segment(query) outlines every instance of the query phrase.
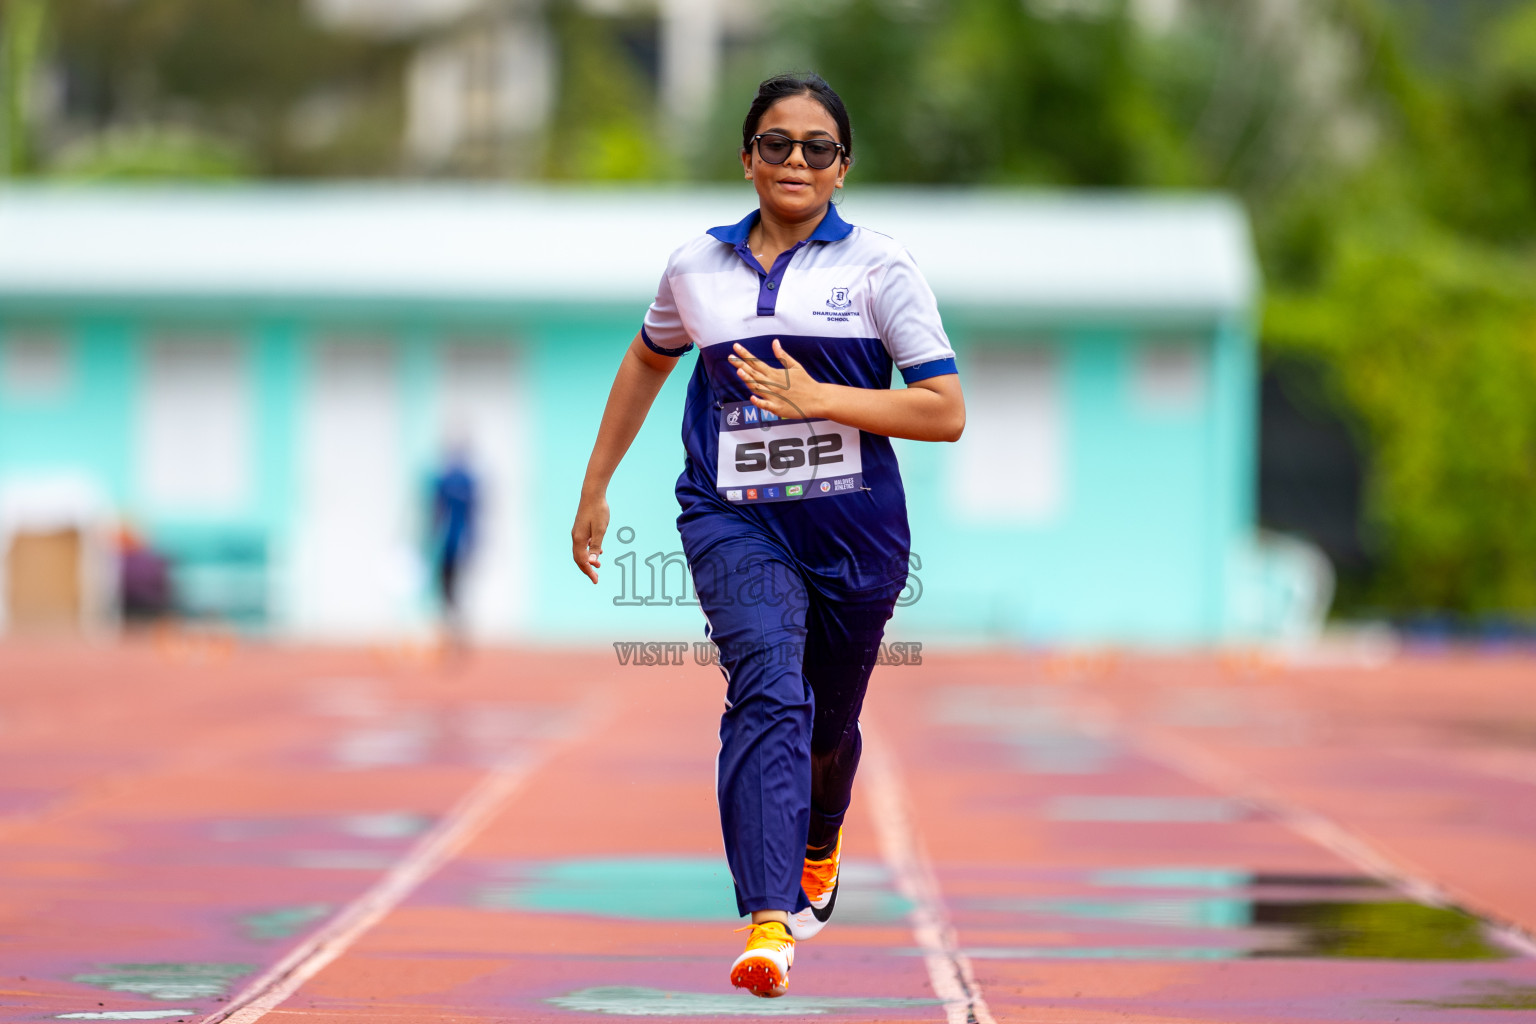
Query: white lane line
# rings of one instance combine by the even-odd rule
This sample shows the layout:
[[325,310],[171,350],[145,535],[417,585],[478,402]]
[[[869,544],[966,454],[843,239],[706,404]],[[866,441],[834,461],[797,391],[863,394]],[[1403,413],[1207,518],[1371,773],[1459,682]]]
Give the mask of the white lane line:
[[[1181,738],[1150,730],[1123,728],[1119,731],[1147,754],[1178,771],[1217,790],[1228,792],[1262,808],[1294,831],[1334,853],[1370,875],[1382,879],[1420,903],[1431,906],[1461,909],[1477,902],[1457,899],[1418,870],[1412,869],[1324,815],[1284,798],[1229,762]],[[1480,909],[1477,914],[1483,917],[1499,942],[1520,955],[1536,958],[1536,941],[1521,926]],[[1103,706],[1092,713],[1100,721],[1119,722],[1118,716]]]
[[364,933],[398,905],[487,826],[508,799],[555,752],[591,730],[593,715],[577,713],[578,724],[563,737],[548,743],[522,759],[493,768],[375,885],[362,894],[292,951],[232,998],[229,1005],[204,1018],[199,1024],[251,1024],[275,1009],[311,978],[347,951]]
[[959,948],[957,938],[941,900],[939,887],[909,813],[898,770],[882,741],[872,740],[871,729],[861,728],[864,743],[861,765],[869,791],[879,846],[901,893],[914,905],[909,917],[915,939],[922,950],[932,988],[945,1005],[947,1024],[995,1024],[975,977],[969,960]]

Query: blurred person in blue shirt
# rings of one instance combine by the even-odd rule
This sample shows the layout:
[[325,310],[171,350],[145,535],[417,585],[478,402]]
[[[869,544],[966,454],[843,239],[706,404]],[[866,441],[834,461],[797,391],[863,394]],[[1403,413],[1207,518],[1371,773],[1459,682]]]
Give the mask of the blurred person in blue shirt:
[[434,562],[434,578],[441,603],[446,640],[460,646],[465,638],[460,600],[461,578],[473,546],[479,499],[479,487],[470,464],[468,443],[459,438],[449,445],[442,468],[433,481],[432,514],[432,547]]

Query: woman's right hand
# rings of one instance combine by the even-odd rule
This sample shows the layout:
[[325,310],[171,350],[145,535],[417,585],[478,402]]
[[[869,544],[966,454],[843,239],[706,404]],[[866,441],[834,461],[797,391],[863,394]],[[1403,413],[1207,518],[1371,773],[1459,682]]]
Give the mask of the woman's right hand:
[[589,495],[584,492],[579,505],[572,530],[572,545],[573,559],[580,570],[589,577],[595,585],[598,581],[598,573],[603,539],[609,524],[610,514],[605,494],[600,493]]
[[609,395],[583,480],[581,497],[572,531],[572,554],[576,566],[596,584],[603,539],[609,524],[609,509],[605,488],[639,430],[649,409],[677,360],[652,352],[638,332],[621,362]]

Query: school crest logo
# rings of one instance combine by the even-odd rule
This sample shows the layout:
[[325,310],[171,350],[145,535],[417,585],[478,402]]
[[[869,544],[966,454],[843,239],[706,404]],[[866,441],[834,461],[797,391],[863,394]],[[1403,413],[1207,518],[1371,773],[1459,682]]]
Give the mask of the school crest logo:
[[849,297],[849,288],[845,287],[833,287],[829,298],[825,304],[830,308],[836,310],[840,310],[847,309],[852,303]]

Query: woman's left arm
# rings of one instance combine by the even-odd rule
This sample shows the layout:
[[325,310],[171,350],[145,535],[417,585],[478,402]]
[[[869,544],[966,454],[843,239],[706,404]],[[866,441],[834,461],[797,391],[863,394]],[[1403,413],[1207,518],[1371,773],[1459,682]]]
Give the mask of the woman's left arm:
[[900,390],[861,388],[814,381],[799,363],[789,356],[776,338],[772,345],[780,366],[772,367],[739,344],[735,345],[731,363],[752,394],[752,403],[785,419],[824,418],[880,435],[925,441],[958,441],[965,424],[964,399],[957,374],[946,374],[917,381]]

